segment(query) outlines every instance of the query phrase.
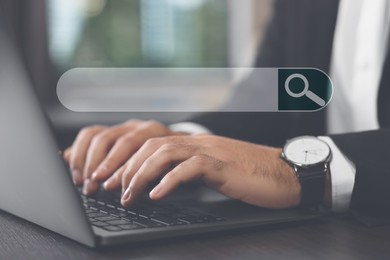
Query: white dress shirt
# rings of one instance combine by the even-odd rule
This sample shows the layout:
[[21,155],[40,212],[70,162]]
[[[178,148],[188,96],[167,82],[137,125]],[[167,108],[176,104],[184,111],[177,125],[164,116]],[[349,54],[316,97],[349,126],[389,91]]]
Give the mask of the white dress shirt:
[[[387,38],[389,21],[389,5],[386,0],[341,0],[340,2],[333,47],[330,75],[335,88],[333,99],[328,108],[327,118],[328,132],[333,134],[378,129],[379,127],[377,116],[377,98],[384,59],[386,55]],[[331,139],[324,136],[319,138],[328,143],[332,151],[332,159],[330,164],[332,197],[332,210],[336,212],[346,211],[349,207],[354,184],[356,169],[353,163],[346,158]],[[170,126],[172,130],[193,133],[211,133],[204,127],[188,121]]]
[[[328,132],[334,134],[379,129],[377,113],[377,99],[384,60],[387,49],[387,38],[389,21],[387,0],[341,0],[334,39],[330,74],[335,88],[335,93],[333,99],[328,108]],[[355,177],[356,167],[344,157],[329,138],[324,138],[332,148],[333,158],[330,166],[332,179],[332,207],[334,211],[343,211],[349,208]]]

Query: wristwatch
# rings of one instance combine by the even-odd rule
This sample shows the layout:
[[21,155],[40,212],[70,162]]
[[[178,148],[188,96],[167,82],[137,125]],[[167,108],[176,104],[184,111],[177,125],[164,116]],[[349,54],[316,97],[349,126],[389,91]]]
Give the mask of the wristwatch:
[[331,159],[331,151],[329,146],[323,141],[316,137],[310,136],[302,136],[287,141],[283,149],[281,156],[287,163],[293,167],[301,185],[301,206],[308,207],[318,206],[323,200],[325,188],[325,177],[329,170],[329,163]]

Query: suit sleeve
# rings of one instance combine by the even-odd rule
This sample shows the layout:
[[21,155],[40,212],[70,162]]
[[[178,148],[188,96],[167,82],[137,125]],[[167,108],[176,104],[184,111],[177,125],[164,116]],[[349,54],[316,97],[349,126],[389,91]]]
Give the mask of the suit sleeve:
[[353,215],[361,221],[369,225],[376,225],[390,222],[390,129],[381,129],[381,130],[357,133],[330,136],[341,150],[356,166],[356,174],[350,209]]

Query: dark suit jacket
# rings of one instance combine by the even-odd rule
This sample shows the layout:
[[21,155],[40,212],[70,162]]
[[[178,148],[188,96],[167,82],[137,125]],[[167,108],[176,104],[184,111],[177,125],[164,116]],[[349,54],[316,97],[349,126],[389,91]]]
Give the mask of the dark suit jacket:
[[[266,32],[265,39],[260,48],[256,65],[258,67],[315,67],[329,73],[330,61],[338,9],[338,0],[277,0],[274,5],[274,13]],[[351,211],[368,224],[390,220],[390,99],[390,58],[388,54],[385,62],[378,100],[378,117],[381,129],[376,131],[344,134],[331,136],[336,144],[348,158],[356,164],[357,172],[351,205]],[[302,135],[326,135],[325,111],[311,113],[210,113],[199,116],[194,121],[207,126],[217,134],[263,144],[282,146],[286,140],[292,137]]]

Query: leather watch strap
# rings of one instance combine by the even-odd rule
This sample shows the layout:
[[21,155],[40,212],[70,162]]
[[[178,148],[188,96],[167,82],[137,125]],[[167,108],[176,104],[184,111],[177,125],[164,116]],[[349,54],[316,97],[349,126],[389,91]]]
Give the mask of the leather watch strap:
[[302,207],[311,207],[319,205],[323,200],[325,189],[326,167],[322,167],[316,171],[314,173],[312,168],[309,175],[304,173],[306,169],[299,167],[300,168],[295,167],[295,170],[299,176],[301,187],[301,203],[300,203]]

